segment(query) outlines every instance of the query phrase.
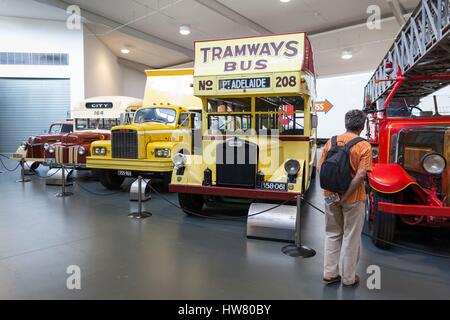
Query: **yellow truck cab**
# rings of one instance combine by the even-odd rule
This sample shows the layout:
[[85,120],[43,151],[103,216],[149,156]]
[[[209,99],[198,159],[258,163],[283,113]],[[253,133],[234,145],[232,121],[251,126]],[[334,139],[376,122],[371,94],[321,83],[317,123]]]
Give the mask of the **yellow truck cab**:
[[144,176],[162,178],[165,186],[169,184],[173,167],[173,156],[179,153],[191,155],[194,151],[193,137],[196,129],[200,127],[200,121],[201,100],[193,96],[193,69],[172,69],[170,70],[151,70],[146,72],[147,80],[143,106],[137,110],[131,124],[112,127],[111,132],[111,140],[95,141],[91,146],[91,156],[87,158],[87,167],[93,169],[102,184],[109,189],[118,189],[125,178],[140,175]]
[[236,39],[195,42],[194,94],[202,99],[202,154],[186,155],[174,155],[175,169],[171,180],[170,191],[179,193],[179,203],[187,214],[201,210],[204,204],[215,202],[251,202],[256,199],[274,201],[288,201],[305,192],[310,187],[310,179],[315,174],[316,158],[316,136],[317,118],[314,107],[315,91],[315,79],[312,50],[305,32],[290,34]]

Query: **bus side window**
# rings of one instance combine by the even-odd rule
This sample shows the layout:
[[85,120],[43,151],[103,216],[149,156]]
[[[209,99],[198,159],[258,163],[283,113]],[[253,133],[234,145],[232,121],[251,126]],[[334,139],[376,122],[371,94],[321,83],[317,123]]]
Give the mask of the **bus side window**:
[[179,117],[179,119],[178,124],[183,127],[188,127],[189,125],[189,114],[187,113],[181,113]]

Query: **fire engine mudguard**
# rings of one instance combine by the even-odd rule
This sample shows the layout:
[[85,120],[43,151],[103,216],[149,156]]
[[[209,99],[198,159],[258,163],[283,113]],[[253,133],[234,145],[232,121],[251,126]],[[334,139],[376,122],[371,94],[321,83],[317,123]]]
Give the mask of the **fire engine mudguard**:
[[410,186],[414,185],[418,186],[417,182],[398,164],[374,164],[371,172],[368,173],[368,181],[372,189],[376,190],[378,192],[386,194],[390,194],[397,193],[405,189]]

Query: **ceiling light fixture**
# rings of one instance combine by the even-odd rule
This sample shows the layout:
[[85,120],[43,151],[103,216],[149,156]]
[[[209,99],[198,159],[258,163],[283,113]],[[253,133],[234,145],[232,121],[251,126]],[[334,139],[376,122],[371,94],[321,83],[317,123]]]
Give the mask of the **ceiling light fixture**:
[[280,2],[285,3],[287,3],[291,1],[292,0],[280,0]]
[[189,35],[191,33],[191,29],[189,25],[184,25],[180,26],[180,27],[179,31],[181,35]]
[[131,51],[129,47],[125,47],[121,49],[121,53],[125,54],[129,54]]
[[342,53],[341,58],[345,60],[348,60],[352,58],[353,56],[351,51],[349,50],[344,50]]

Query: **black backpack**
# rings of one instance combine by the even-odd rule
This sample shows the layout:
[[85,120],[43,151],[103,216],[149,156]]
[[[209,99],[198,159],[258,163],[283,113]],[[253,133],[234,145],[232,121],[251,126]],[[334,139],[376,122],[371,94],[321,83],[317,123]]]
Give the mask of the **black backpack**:
[[331,138],[331,146],[323,163],[320,169],[320,184],[322,189],[323,189],[340,194],[344,194],[349,187],[352,180],[350,160],[350,149],[359,142],[365,141],[366,140],[358,136],[343,146],[337,146],[337,135]]

